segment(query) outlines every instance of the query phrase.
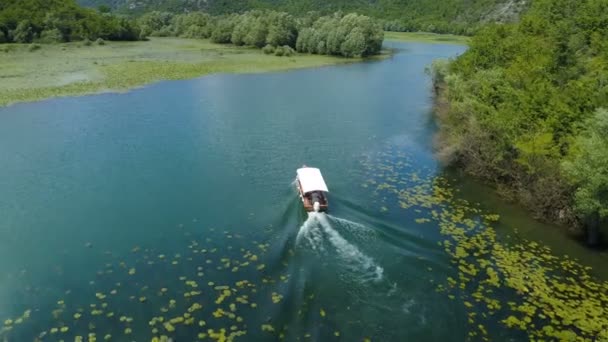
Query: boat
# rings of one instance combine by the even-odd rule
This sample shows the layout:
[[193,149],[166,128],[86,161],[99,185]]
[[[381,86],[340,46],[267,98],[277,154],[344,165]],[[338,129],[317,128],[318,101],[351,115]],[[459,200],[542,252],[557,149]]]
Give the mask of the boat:
[[304,166],[301,168],[297,169],[297,176],[296,180],[298,191],[304,207],[307,212],[323,212],[328,210],[328,203],[327,194],[329,191],[320,171],[318,168]]

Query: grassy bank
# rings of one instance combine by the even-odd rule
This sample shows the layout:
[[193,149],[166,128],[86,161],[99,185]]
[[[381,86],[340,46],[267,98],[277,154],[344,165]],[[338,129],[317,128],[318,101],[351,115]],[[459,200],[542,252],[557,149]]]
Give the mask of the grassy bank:
[[439,44],[449,44],[466,45],[470,42],[470,37],[447,34],[439,34],[423,32],[385,32],[385,40],[392,40],[410,42],[432,43]]
[[205,40],[200,40],[173,38],[154,38],[144,42],[114,42],[103,45],[84,46],[80,43],[72,43],[52,45],[42,45],[40,49],[32,51],[27,45],[9,44],[0,45],[0,107],[13,103],[31,101],[60,96],[78,95],[109,91],[122,91],[161,80],[187,79],[214,73],[248,73],[314,67],[351,62],[359,60],[315,55],[295,55],[291,57],[279,57],[271,55],[264,55],[261,50],[215,44]]

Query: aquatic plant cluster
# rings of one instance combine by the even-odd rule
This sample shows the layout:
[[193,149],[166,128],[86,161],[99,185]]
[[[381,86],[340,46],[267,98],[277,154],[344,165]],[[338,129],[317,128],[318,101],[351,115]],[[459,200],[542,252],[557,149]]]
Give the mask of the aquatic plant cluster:
[[412,170],[406,153],[394,147],[371,158],[363,163],[374,177],[362,185],[375,190],[376,196],[398,201],[400,207],[413,212],[418,217],[415,222],[426,225],[431,229],[437,226],[446,239],[440,244],[450,256],[457,276],[450,276],[436,289],[446,293],[450,299],[459,298],[468,314],[470,327],[469,336],[471,340],[493,340],[505,334],[524,333],[532,340],[591,341],[608,340],[608,282],[598,280],[591,275],[591,269],[566,256],[555,255],[550,248],[533,241],[517,240],[499,236],[493,226],[501,218],[497,215],[484,212],[479,206],[461,199],[445,177],[434,175],[431,170]]
[[[255,339],[282,339],[297,335],[297,339],[310,340],[327,329],[326,336],[339,337],[341,332],[320,322],[314,327],[315,331],[300,332],[288,331],[288,325],[272,314],[283,305],[284,295],[290,281],[290,276],[275,268],[269,270],[264,261],[271,244],[248,239],[228,231],[221,232],[211,229],[207,232],[216,232],[221,238],[197,238],[184,228],[185,241],[189,241],[180,253],[162,253],[150,248],[134,247],[127,255],[117,256],[110,252],[103,252],[110,259],[96,274],[95,280],[91,281],[84,297],[90,300],[82,302],[82,294],[67,290],[64,297],[56,299],[50,310],[45,310],[43,305],[28,309],[14,317],[5,317],[0,324],[0,341],[78,341],[147,340],[152,342],[209,340],[228,341]],[[298,316],[330,322],[330,309],[314,306],[315,295],[306,293]],[[286,252],[288,258],[296,253],[291,249]],[[84,248],[95,248],[90,242]],[[41,298],[40,304],[49,298]],[[282,259],[283,267],[288,262]]]

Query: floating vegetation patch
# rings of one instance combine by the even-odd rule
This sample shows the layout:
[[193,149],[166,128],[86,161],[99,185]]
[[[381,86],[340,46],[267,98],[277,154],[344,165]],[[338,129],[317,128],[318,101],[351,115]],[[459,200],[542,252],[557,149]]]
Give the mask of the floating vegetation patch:
[[503,329],[509,334],[525,333],[532,340],[589,341],[608,341],[608,282],[595,279],[590,273],[591,269],[566,256],[555,255],[549,248],[536,242],[503,238],[498,237],[493,226],[500,219],[499,215],[486,213],[477,206],[459,198],[447,179],[440,176],[435,176],[427,170],[414,170],[407,155],[398,147],[392,146],[384,152],[371,156],[363,162],[372,177],[361,186],[373,190],[382,201],[381,206],[386,202],[397,202],[401,208],[408,210],[416,216],[415,223],[438,227],[441,234],[447,238],[439,243],[451,257],[456,276],[447,278],[446,283],[438,287],[438,291],[444,291],[450,299],[459,298],[468,314],[470,340],[496,340]]
[[[82,282],[84,289],[65,291],[65,297],[52,300],[52,308],[46,310],[43,305],[25,310],[14,317],[5,317],[0,323],[0,341],[151,341],[156,342],[210,340],[223,341],[267,339],[271,340],[294,336],[300,338],[321,333],[325,336],[336,336],[335,324],[317,324],[307,331],[288,333],[289,326],[283,322],[277,309],[286,304],[291,277],[273,266],[273,272],[266,267],[270,243],[248,239],[236,233],[212,229],[206,230],[207,238],[197,237],[180,226],[184,233],[182,239],[188,243],[178,250],[158,250],[136,246],[124,256],[104,252],[107,260],[96,273],[95,280]],[[300,316],[316,316],[315,295],[310,293],[297,310]],[[48,302],[50,298],[40,298],[41,303]],[[294,256],[294,251],[289,249],[287,256]]]

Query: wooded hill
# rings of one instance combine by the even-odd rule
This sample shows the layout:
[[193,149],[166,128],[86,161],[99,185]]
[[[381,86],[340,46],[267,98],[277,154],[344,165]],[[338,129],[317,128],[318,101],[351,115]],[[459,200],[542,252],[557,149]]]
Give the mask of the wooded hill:
[[447,161],[460,165],[471,173],[489,180],[536,212],[542,218],[567,223],[570,227],[580,224],[589,226],[588,237],[591,242],[597,242],[597,227],[608,218],[608,100],[608,0],[535,0],[531,9],[517,24],[491,25],[480,31],[473,39],[467,52],[450,65],[443,63],[435,64],[433,75],[443,100],[440,107],[441,135],[441,154]]
[[101,5],[110,7],[115,11],[137,15],[154,10],[178,13],[201,10],[214,15],[234,13],[240,13],[255,9],[270,9],[300,15],[310,11],[317,11],[324,16],[338,11],[355,12],[385,20],[385,29],[396,31],[429,31],[441,33],[471,34],[482,24],[488,22],[507,22],[516,20],[521,12],[527,8],[529,0],[363,0],[204,0],[78,0],[82,5],[96,7]]
[[8,42],[25,43],[38,42],[49,43],[88,39],[127,40],[136,40],[140,37],[139,30],[133,20],[105,13],[101,13],[96,10],[81,7],[73,0],[1,0],[0,5],[0,43]]

